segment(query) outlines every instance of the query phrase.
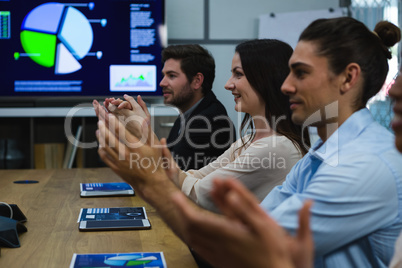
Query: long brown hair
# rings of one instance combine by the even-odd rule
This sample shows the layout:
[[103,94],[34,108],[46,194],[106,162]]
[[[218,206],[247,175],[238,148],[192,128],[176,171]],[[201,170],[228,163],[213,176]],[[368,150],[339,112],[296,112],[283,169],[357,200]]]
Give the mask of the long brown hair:
[[[253,89],[259,94],[266,104],[265,111],[265,116],[270,127],[275,131],[291,140],[295,146],[303,155],[306,154],[310,145],[309,135],[307,129],[302,133],[301,127],[294,124],[291,120],[291,114],[289,98],[281,92],[281,87],[290,71],[288,62],[294,50],[288,44],[278,40],[272,39],[257,39],[251,40],[241,43],[236,47],[235,51],[239,54],[243,70],[248,81]],[[246,114],[242,122],[240,130],[240,136],[250,128],[252,134],[247,141],[242,140],[243,145],[239,149],[247,145],[254,137],[254,128],[250,115]]]

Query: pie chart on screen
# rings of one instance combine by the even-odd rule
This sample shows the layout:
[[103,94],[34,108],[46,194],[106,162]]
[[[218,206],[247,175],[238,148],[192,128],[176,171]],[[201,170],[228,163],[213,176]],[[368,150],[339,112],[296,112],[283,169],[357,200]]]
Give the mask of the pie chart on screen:
[[33,61],[41,66],[49,68],[54,68],[54,72],[59,75],[72,73],[80,70],[82,66],[79,61],[85,57],[91,49],[93,42],[93,32],[89,21],[80,11],[73,7],[59,3],[50,2],[40,5],[29,12],[24,19],[21,28],[20,38],[23,49]]
[[[103,262],[108,265],[120,267],[121,266],[139,266],[143,267],[144,265],[149,263],[153,261],[158,259],[154,256],[143,257],[139,255],[126,255],[122,256],[110,257]],[[158,267],[160,266],[156,266],[154,267]]]

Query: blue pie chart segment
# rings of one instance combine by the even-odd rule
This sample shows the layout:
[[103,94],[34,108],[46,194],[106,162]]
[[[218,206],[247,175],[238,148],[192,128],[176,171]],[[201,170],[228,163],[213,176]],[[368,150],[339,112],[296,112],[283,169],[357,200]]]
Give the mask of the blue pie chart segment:
[[58,37],[62,42],[77,59],[82,59],[89,51],[92,46],[93,38],[93,32],[90,24],[86,17],[82,13],[76,9],[72,7],[68,7],[65,18],[62,24]]
[[35,8],[30,12],[28,16],[26,16],[22,24],[22,30],[31,30],[41,32],[43,33],[56,34],[60,23],[63,12],[65,5],[58,3],[45,3]]

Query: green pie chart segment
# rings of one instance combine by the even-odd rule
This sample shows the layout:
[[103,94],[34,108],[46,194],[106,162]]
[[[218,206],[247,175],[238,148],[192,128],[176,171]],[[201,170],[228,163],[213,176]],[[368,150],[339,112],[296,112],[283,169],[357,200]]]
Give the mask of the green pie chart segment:
[[126,265],[127,266],[134,266],[143,265],[148,263],[152,261],[150,260],[130,260],[132,261],[128,261]]
[[55,63],[56,43],[57,39],[56,35],[43,33],[25,30],[22,31],[20,36],[22,45],[25,51],[32,60],[38,64],[45,67],[53,67]]

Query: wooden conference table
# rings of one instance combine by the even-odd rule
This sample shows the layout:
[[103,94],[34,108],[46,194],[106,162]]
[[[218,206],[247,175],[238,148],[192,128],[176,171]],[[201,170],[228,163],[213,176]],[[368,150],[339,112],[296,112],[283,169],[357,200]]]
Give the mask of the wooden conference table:
[[[139,196],[129,197],[115,197],[79,198],[79,183],[100,182],[116,182],[122,180],[108,168],[99,168],[97,169],[70,169],[48,170],[0,170],[0,201],[18,205],[28,220],[25,224],[29,231],[20,235],[21,248],[1,248],[0,267],[69,267],[73,253],[115,253],[138,252],[163,252],[168,266],[176,268],[184,267],[189,268],[197,266],[191,254],[185,244],[166,226],[153,207],[145,203]],[[93,232],[79,232],[77,220],[80,208],[89,207],[123,207],[126,206],[145,206],[152,228],[148,230]],[[40,183],[32,184],[14,184],[18,180],[36,180]]]

